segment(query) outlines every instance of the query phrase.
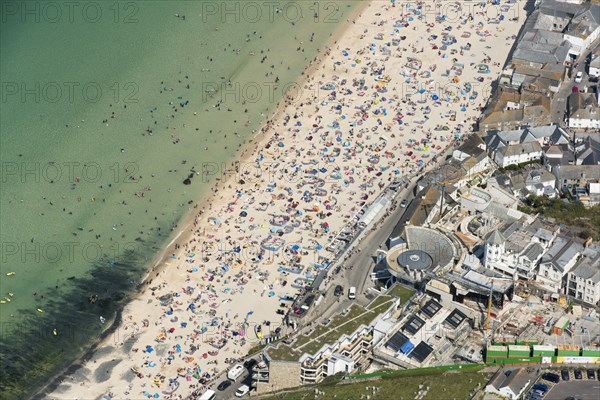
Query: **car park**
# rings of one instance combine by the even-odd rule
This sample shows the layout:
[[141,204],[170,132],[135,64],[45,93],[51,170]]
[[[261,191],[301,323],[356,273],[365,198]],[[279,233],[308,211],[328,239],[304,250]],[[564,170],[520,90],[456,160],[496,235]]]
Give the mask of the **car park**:
[[575,379],[579,380],[583,378],[583,375],[581,370],[576,370],[575,369],[574,374]]
[[224,380],[218,385],[217,389],[220,391],[222,391],[226,389],[230,386],[231,386],[232,382],[229,380]]
[[565,369],[561,370],[561,379],[564,381],[569,381],[570,377],[569,371]]
[[554,373],[546,373],[541,377],[545,380],[554,383],[558,383],[560,380],[560,376]]

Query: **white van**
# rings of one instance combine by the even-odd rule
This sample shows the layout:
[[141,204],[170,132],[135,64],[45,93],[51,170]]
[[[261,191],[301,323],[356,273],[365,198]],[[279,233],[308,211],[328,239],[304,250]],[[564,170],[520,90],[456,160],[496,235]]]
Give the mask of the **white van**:
[[199,400],[215,400],[216,398],[216,392],[212,390],[207,390],[200,398]]
[[349,288],[348,297],[350,299],[355,299],[356,297],[356,287],[351,287]]
[[228,379],[229,379],[235,382],[244,372],[244,368],[242,364],[238,364],[234,366],[233,366],[227,375]]
[[249,391],[250,390],[249,386],[245,385],[243,385],[239,387],[235,393],[235,396],[238,397],[242,397],[246,395]]

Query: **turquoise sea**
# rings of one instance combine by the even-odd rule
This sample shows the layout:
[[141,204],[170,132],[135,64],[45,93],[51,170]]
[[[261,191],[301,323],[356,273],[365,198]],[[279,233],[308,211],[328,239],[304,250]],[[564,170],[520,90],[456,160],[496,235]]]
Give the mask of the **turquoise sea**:
[[[254,135],[275,108],[285,88],[298,79],[303,69],[357,6],[357,1],[284,1],[276,2],[196,1],[114,1],[78,2],[2,1],[0,18],[0,77],[1,81],[0,150],[1,173],[0,208],[0,398],[21,398],[29,396],[68,366],[107,329],[119,308],[134,291],[158,252],[170,241],[178,223],[208,191],[223,168]],[[211,170],[211,180],[203,179],[202,171]]]

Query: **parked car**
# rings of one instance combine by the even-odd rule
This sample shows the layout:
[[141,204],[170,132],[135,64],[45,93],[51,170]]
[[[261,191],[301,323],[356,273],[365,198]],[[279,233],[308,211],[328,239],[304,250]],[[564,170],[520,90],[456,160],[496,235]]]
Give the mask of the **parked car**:
[[228,379],[229,379],[235,382],[244,372],[244,368],[242,364],[238,364],[234,366],[233,366],[227,375]]
[[593,379],[595,378],[595,374],[594,370],[590,369],[588,369],[587,372],[587,378],[589,379]]
[[249,391],[250,390],[249,386],[245,385],[243,385],[239,387],[235,393],[235,396],[238,397],[242,397],[246,395]]
[[204,393],[203,393],[199,399],[200,400],[216,400],[216,392],[213,392],[215,391],[209,389]]
[[249,359],[243,363],[244,367],[249,370],[251,369],[258,363],[257,360],[253,359]]
[[550,382],[557,383],[560,381],[560,376],[554,373],[546,373],[542,376],[542,380],[543,379]]
[[576,83],[581,83],[583,78],[583,72],[579,71],[576,75],[575,80]]
[[561,377],[563,381],[569,381],[570,379],[570,375],[568,370],[564,369],[562,370],[561,371]]
[[338,297],[342,295],[344,292],[344,290],[342,286],[341,285],[337,285],[335,288],[334,292],[334,296]]
[[532,388],[534,390],[538,390],[544,393],[548,391],[548,387],[546,384],[538,383],[539,384],[535,384]]
[[403,199],[400,204],[400,205],[402,208],[406,208],[406,207],[408,203],[409,202],[405,199]]
[[218,385],[217,389],[220,391],[222,391],[226,389],[230,386],[231,386],[232,382],[229,380],[224,380]]
[[583,378],[583,375],[581,370],[576,370],[575,369],[574,374],[575,379],[580,380]]
[[348,294],[348,298],[352,300],[356,298],[356,287],[350,287]]

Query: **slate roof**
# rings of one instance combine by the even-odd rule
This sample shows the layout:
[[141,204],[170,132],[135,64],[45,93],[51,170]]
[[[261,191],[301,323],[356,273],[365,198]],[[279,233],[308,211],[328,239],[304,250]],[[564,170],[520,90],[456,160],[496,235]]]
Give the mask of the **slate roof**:
[[486,241],[486,243],[497,245],[499,245],[503,244],[506,240],[502,234],[496,229],[490,235]]

